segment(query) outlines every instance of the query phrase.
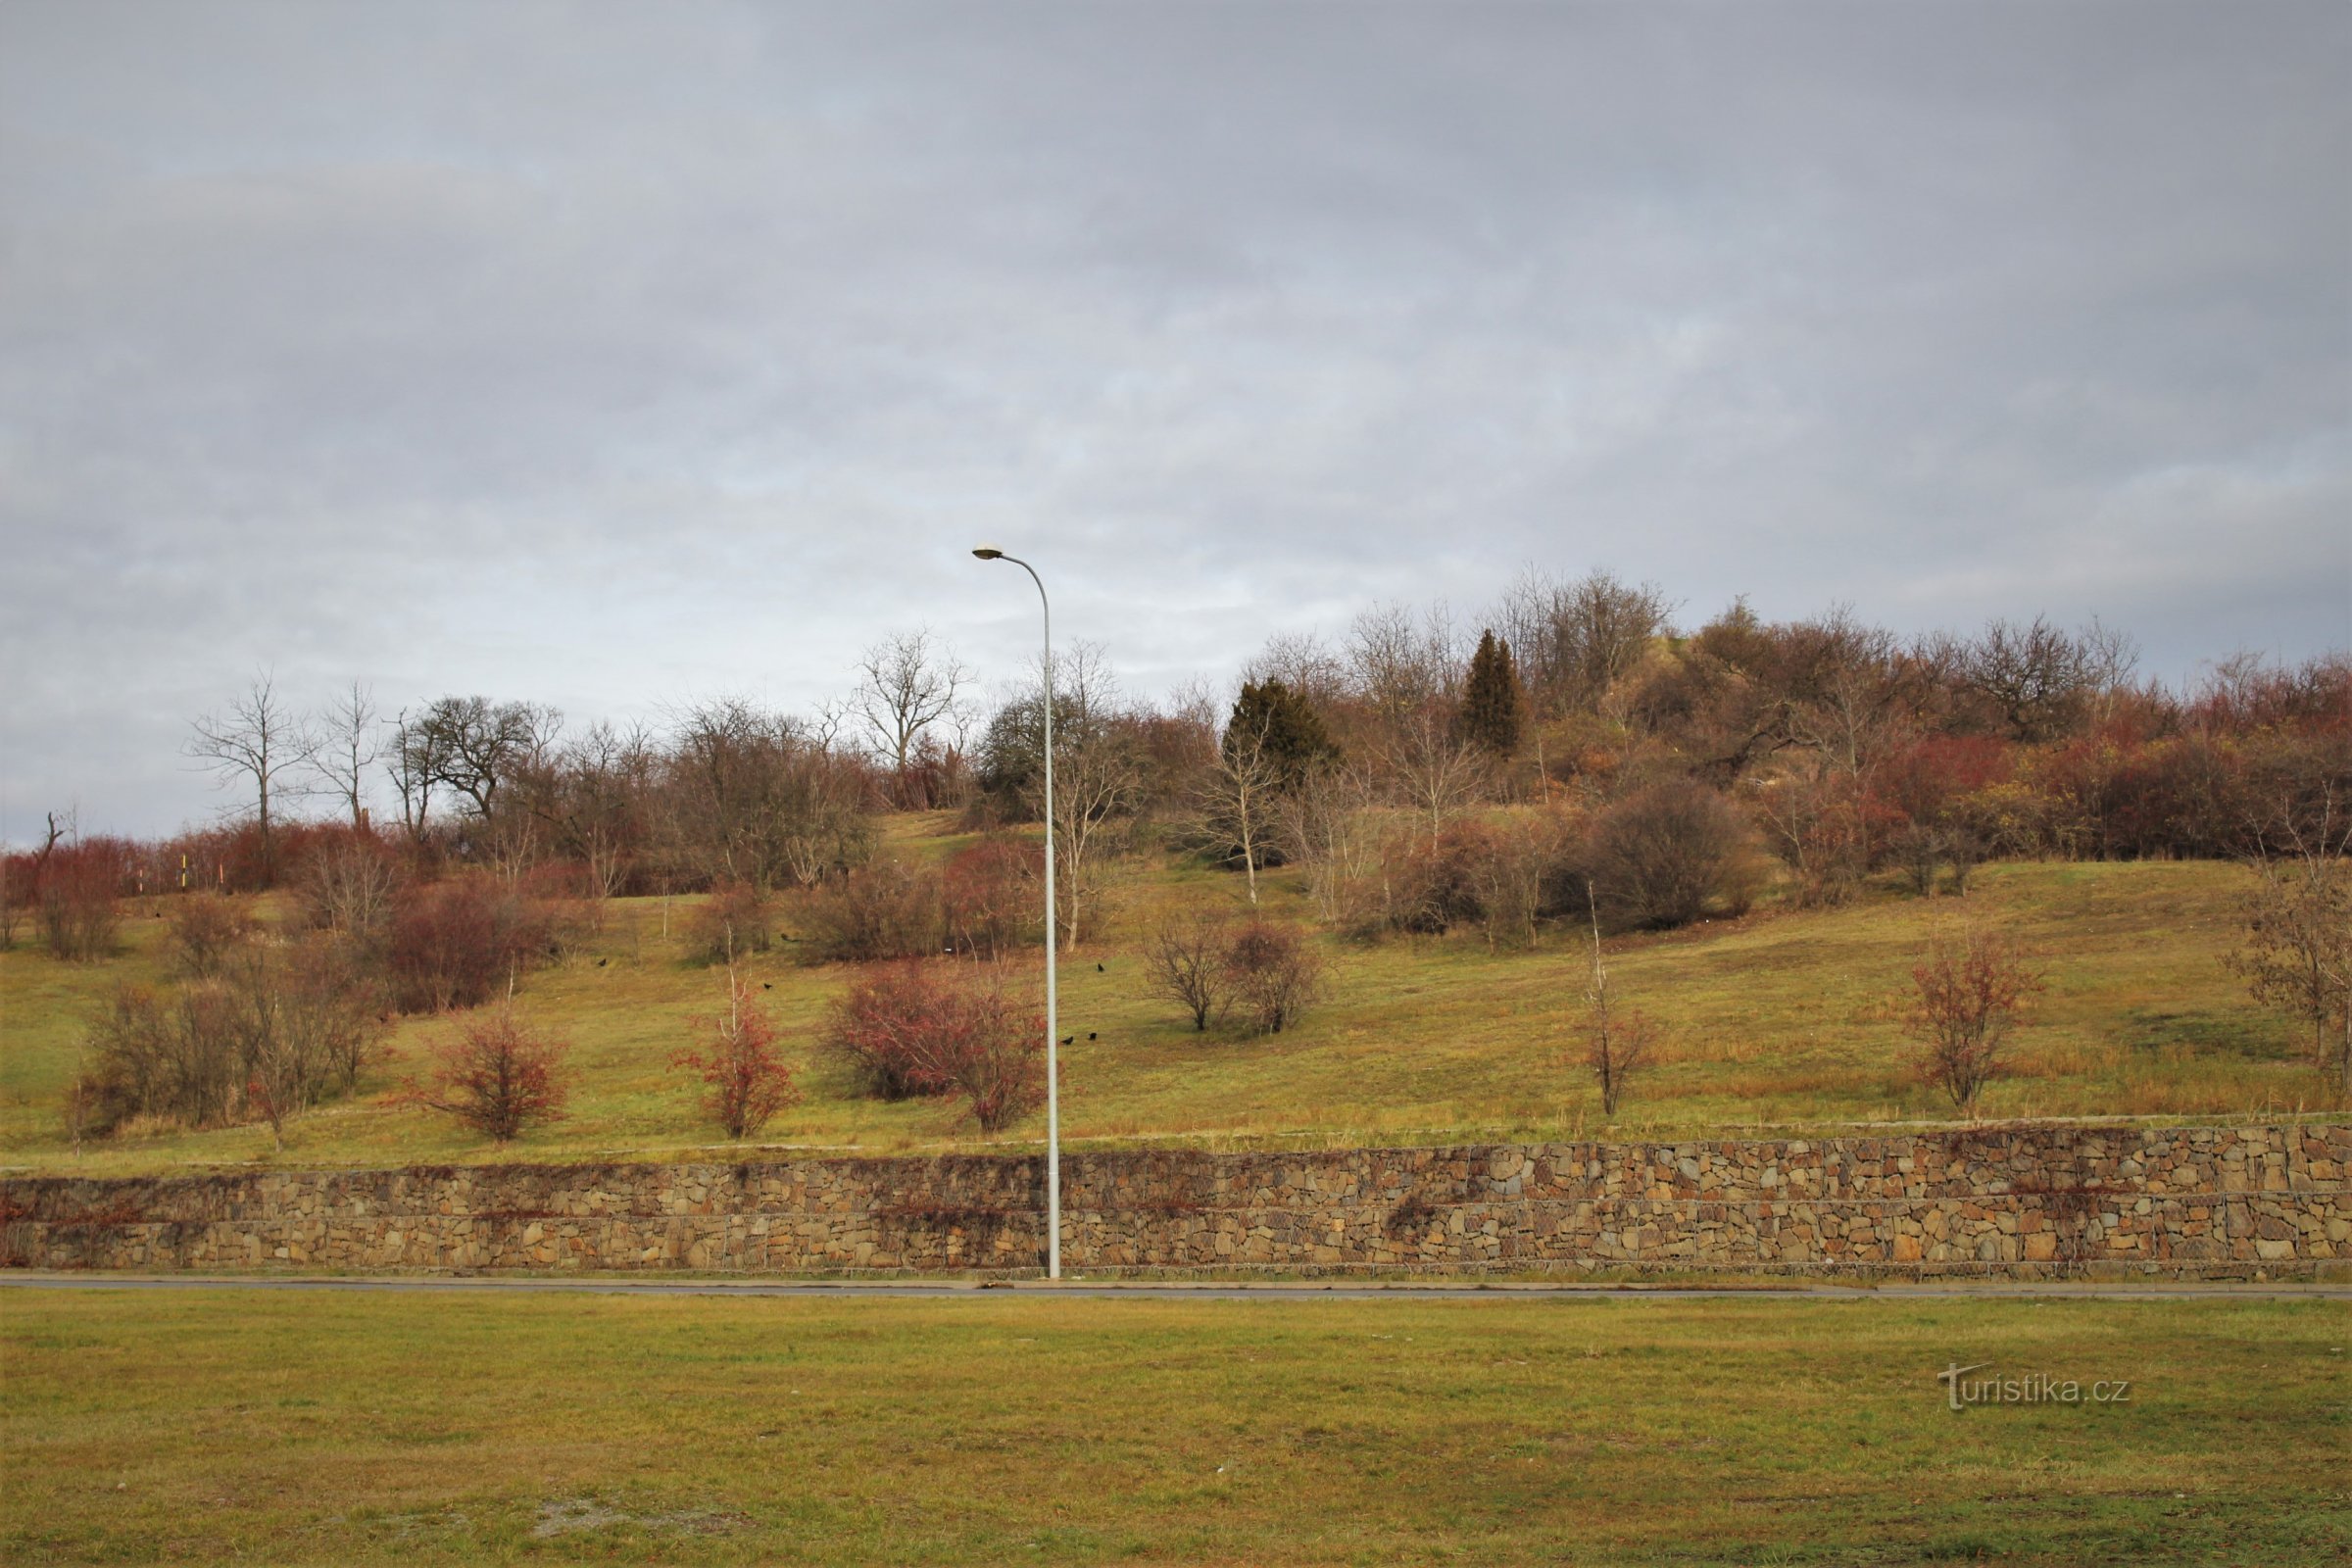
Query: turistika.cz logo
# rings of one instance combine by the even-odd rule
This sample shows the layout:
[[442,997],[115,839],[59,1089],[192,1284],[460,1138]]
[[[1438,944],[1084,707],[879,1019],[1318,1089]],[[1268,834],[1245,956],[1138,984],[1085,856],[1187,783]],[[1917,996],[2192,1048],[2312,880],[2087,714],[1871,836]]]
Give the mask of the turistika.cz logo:
[[2033,1372],[2017,1377],[1969,1380],[1965,1375],[1993,1367],[1994,1363],[1978,1363],[1967,1366],[1949,1365],[1936,1376],[1946,1388],[1948,1406],[1955,1411],[1981,1404],[2110,1403],[2131,1402],[2131,1380],[2099,1380],[2087,1384]]

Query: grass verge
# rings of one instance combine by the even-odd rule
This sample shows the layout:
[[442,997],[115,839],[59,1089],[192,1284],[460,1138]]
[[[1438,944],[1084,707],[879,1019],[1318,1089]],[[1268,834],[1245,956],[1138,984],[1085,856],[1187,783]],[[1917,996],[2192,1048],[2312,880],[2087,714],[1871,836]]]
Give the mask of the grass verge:
[[[177,1290],[0,1296],[0,1555],[10,1561],[550,1562],[1516,1562],[1882,1564],[1993,1558],[2011,1562],[2323,1562],[2352,1550],[2350,1308],[2329,1300],[1680,1300],[1507,1297],[1466,1301],[1037,1299],[985,1294],[942,1300],[306,1296]],[[1982,1361],[2005,1374],[2132,1381],[2129,1401],[1949,1409],[1936,1371]]]

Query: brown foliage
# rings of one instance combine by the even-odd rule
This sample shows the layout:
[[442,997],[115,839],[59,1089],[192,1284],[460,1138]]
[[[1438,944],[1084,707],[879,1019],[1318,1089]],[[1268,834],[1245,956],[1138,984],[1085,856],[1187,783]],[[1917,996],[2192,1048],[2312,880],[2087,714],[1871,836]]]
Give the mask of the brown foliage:
[[162,994],[136,986],[121,986],[87,1036],[92,1061],[69,1095],[68,1114],[75,1135],[103,1135],[132,1115],[163,1115],[202,1128],[258,1114],[278,1128],[288,1114],[354,1088],[380,1032],[372,993],[334,942],[317,938],[295,945],[248,943],[231,951],[207,978]]
[[38,867],[35,891],[38,923],[51,954],[64,960],[90,962],[110,956],[116,949],[120,921],[117,898],[123,884],[131,847],[120,840],[98,839],[54,848]]
[[951,858],[943,873],[942,888],[948,946],[956,954],[994,960],[1028,940],[1042,922],[1039,903],[1043,872],[1042,850],[1036,843],[993,833]]

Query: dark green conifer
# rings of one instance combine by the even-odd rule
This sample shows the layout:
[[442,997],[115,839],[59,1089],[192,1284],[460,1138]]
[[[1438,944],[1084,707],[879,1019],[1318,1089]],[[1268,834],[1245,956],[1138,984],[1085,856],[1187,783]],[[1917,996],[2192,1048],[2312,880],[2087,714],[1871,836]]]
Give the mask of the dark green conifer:
[[1460,717],[1463,739],[1499,757],[1509,757],[1518,747],[1523,724],[1524,699],[1508,643],[1495,637],[1491,629],[1484,632],[1469,666]]
[[1230,758],[1236,748],[1257,739],[1260,757],[1273,767],[1279,788],[1295,788],[1318,762],[1336,759],[1339,753],[1312,705],[1278,679],[1245,683],[1229,720],[1223,744]]

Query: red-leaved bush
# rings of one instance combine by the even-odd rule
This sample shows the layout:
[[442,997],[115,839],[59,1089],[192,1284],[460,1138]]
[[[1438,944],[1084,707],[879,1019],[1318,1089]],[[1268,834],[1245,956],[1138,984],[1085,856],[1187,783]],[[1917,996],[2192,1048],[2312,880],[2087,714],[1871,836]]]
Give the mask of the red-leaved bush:
[[863,1093],[887,1100],[954,1094],[962,1097],[982,1129],[995,1132],[1035,1108],[1044,1100],[1043,1016],[979,966],[906,961],[861,979],[834,1008],[823,1044],[827,1053],[847,1065]]
[[447,1114],[503,1145],[511,1142],[529,1126],[561,1119],[569,1088],[564,1071],[568,1043],[541,1035],[516,1016],[511,1007],[466,1020],[433,1052],[431,1082],[410,1085],[403,1098]]
[[677,1053],[672,1064],[695,1071],[707,1086],[706,1110],[732,1140],[742,1140],[759,1131],[776,1112],[801,1099],[790,1068],[775,1055],[776,1029],[745,980],[730,971],[727,1012],[698,1023],[708,1048]]
[[386,952],[395,1004],[407,1013],[475,1006],[490,999],[527,959],[548,950],[551,938],[548,911],[482,877],[469,876],[412,889],[399,897]]

